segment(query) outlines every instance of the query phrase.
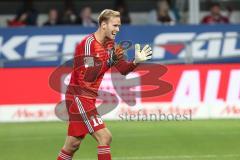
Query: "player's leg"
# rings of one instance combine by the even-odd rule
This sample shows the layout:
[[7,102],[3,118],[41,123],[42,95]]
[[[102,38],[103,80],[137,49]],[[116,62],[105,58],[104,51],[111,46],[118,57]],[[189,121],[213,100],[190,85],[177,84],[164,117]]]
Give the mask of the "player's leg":
[[79,137],[67,136],[65,143],[63,147],[64,150],[68,152],[73,154],[79,149],[82,139],[83,138]]
[[65,143],[58,156],[57,160],[71,160],[75,152],[79,149],[82,139],[83,138],[71,136],[67,136]]
[[93,137],[95,138],[98,144],[98,160],[111,160],[110,143],[111,145],[112,137],[111,132],[106,128],[102,128],[104,129],[101,129],[93,133],[92,136]]

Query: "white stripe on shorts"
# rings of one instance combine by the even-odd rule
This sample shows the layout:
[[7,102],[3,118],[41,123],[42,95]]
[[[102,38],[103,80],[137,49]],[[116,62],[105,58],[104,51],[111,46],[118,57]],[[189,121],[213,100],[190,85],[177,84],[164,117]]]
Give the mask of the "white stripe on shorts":
[[78,107],[80,115],[81,115],[84,121],[84,122],[86,125],[90,134],[94,132],[94,131],[91,125],[89,120],[88,119],[85,111],[80,100],[76,95],[75,97],[75,101]]

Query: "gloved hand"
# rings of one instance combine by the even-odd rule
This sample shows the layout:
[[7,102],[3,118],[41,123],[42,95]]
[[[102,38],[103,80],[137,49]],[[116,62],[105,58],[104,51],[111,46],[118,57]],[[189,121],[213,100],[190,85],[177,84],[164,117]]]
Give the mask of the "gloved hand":
[[123,58],[125,50],[124,52],[124,50],[120,45],[116,45],[115,47],[110,50],[110,53],[108,61],[108,65],[111,66],[115,65],[119,60]]
[[145,62],[146,60],[150,60],[152,57],[152,50],[150,46],[149,45],[145,45],[141,51],[141,49],[140,44],[135,44],[135,58],[133,62],[133,63],[137,64],[138,63]]

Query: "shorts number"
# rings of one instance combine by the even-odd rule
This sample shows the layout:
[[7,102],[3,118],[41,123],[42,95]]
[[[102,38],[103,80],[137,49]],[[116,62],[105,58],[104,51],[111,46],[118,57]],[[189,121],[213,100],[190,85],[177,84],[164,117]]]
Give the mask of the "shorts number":
[[93,119],[94,127],[98,126],[99,125],[103,124],[103,122],[101,118],[98,117]]

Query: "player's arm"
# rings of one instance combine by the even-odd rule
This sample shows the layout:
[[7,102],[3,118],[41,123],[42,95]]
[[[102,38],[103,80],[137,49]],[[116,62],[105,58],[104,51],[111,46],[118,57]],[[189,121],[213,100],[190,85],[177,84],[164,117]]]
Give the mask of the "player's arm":
[[127,75],[127,74],[135,69],[139,63],[141,63],[151,59],[152,57],[152,50],[150,46],[149,45],[145,45],[141,51],[141,49],[140,44],[136,44],[135,47],[135,57],[133,61],[134,62],[129,62],[125,61],[122,57],[120,60],[118,60],[115,66],[119,72],[123,75]]
[[128,62],[123,59],[122,59],[118,61],[115,66],[116,68],[122,75],[126,75],[132,71],[137,67],[137,64],[136,64],[132,62]]
[[112,66],[113,64],[119,72],[123,75],[127,75],[130,72],[136,68],[136,65],[132,62],[125,61],[123,57],[124,57],[124,54],[125,50],[119,45],[115,46],[114,46],[112,50],[114,52],[110,55],[112,55],[110,58],[112,62]]

